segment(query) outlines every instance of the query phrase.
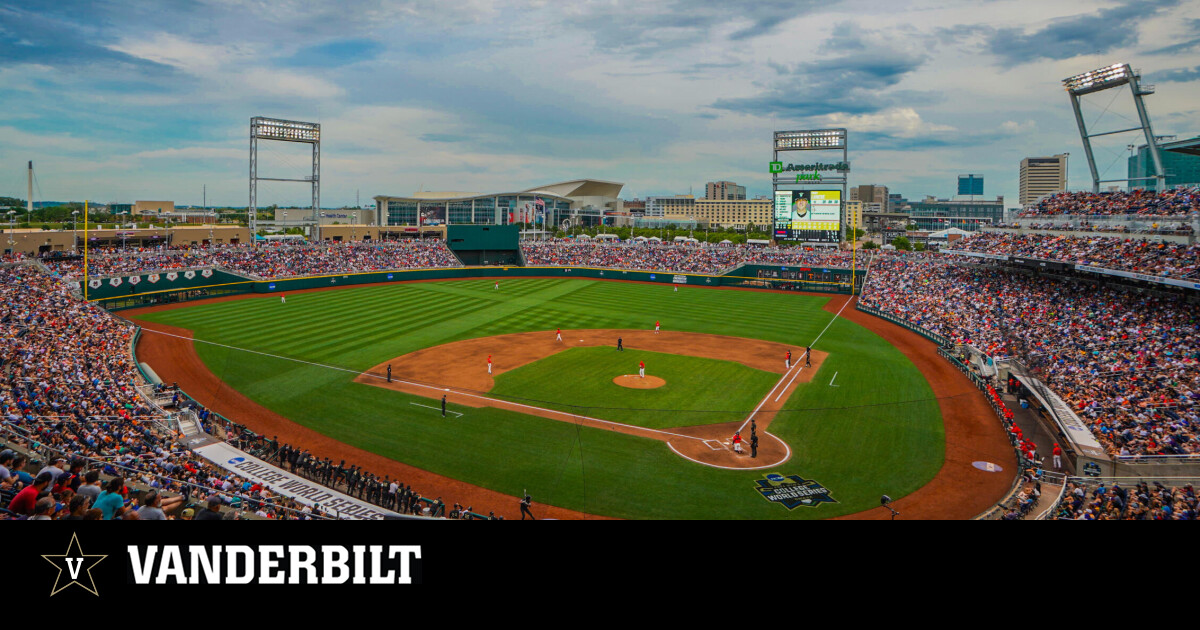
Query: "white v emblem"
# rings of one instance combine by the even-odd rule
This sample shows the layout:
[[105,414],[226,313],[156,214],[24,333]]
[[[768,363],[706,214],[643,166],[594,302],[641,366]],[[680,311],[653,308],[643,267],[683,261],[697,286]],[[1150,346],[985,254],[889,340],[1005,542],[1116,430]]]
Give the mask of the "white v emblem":
[[68,568],[72,580],[77,580],[82,566],[83,558],[79,557],[80,558],[64,558]]

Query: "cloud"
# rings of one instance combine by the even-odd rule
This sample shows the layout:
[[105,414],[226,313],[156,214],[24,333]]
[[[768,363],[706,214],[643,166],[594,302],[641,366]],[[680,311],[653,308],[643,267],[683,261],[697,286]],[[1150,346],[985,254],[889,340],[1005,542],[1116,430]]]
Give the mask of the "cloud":
[[1200,80],[1200,66],[1189,68],[1179,68],[1154,72],[1149,75],[1149,78],[1156,82],[1178,82],[1183,83]]
[[1061,60],[1084,55],[1102,54],[1117,49],[1130,47],[1138,42],[1137,24],[1153,16],[1161,10],[1178,5],[1180,0],[1132,0],[1115,7],[1053,20],[1042,29],[1030,32],[1018,27],[1007,27],[994,30],[988,39],[988,49],[1003,61],[1012,65],[1022,65],[1042,59]]
[[159,64],[95,44],[93,34],[74,23],[53,14],[37,13],[0,5],[0,66],[32,64],[69,71],[98,66],[116,66],[142,72],[156,72],[164,70]]
[[891,107],[895,104],[886,91],[923,66],[930,58],[916,43],[877,32],[860,29],[849,23],[841,23],[834,28],[831,37],[820,48],[845,51],[842,55],[791,65],[769,62],[769,66],[783,77],[763,93],[752,97],[718,99],[711,107],[755,115],[787,114],[793,116],[821,116],[833,114],[859,114],[877,112]]
[[565,23],[590,33],[598,49],[613,51],[631,51],[641,56],[649,56],[663,50],[708,44],[713,33],[725,30],[729,40],[739,41],[774,32],[782,23],[829,7],[834,3],[817,0],[799,0],[788,2],[744,0],[673,0],[658,3],[641,0],[591,0],[567,6]]
[[299,51],[284,61],[287,65],[298,66],[327,67],[338,67],[362,61],[368,61],[377,57],[384,48],[380,43],[369,39],[352,39],[350,40],[338,40],[304,48]]
[[914,137],[926,134],[956,131],[956,127],[927,122],[912,108],[895,108],[885,112],[857,115],[834,114],[826,117],[824,123],[832,127],[844,127],[853,129],[857,132],[888,132],[899,137]]

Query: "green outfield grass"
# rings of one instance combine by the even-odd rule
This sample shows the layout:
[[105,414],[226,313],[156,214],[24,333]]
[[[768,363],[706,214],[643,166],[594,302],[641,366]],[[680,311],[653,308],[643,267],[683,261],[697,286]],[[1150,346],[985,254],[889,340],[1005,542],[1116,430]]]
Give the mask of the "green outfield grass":
[[[665,329],[757,338],[800,346],[809,345],[834,317],[821,308],[830,297],[684,287],[674,294],[670,286],[573,279],[510,279],[494,291],[492,279],[380,285],[289,295],[286,305],[273,296],[220,303],[199,303],[148,315],[145,319],[194,330],[196,338],[234,347],[197,343],[198,353],[213,372],[254,401],[333,438],[453,478],[515,495],[528,488],[537,501],[583,511],[629,518],[823,518],[877,507],[880,493],[898,498],[926,484],[943,464],[944,436],[938,406],[925,379],[902,354],[871,332],[841,318],[831,324],[815,347],[830,353],[812,382],[800,385],[770,429],[794,450],[793,459],[772,471],[727,471],[695,464],[676,456],[662,442],[494,409],[453,408],[464,416],[444,421],[438,412],[408,404],[426,399],[352,382],[355,373],[410,351],[463,339],[526,331],[591,328],[650,329],[660,319]],[[798,475],[825,484],[839,503],[790,511],[765,501],[753,488],[766,472]],[[735,410],[746,403],[731,391],[713,400],[728,401],[714,408]],[[203,401],[217,392],[188,392]],[[248,348],[277,357],[245,353]]]
[[[620,352],[611,346],[570,349],[497,376],[491,393],[502,398],[521,398],[525,403],[622,423],[657,429],[743,420],[781,376],[751,368],[740,363],[630,349]],[[659,388],[642,390],[623,387],[614,383],[613,377],[636,373],[639,360],[647,364],[647,375],[663,378],[667,384]]]

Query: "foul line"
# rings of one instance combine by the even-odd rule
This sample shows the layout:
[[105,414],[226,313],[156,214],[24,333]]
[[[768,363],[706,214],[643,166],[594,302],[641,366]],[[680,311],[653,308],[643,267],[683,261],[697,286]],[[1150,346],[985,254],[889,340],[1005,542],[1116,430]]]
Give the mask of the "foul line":
[[836,371],[833,377],[830,382],[829,386],[834,387],[839,387],[833,384],[833,383],[836,378],[838,374]]
[[[739,428],[738,431],[744,430],[745,426],[750,423],[762,407],[788,376],[790,370],[783,375],[778,383],[770,390],[766,396],[751,413]],[[809,345],[809,347],[814,346],[830,327],[834,321],[836,321],[854,296],[851,295],[826,326]],[[784,389],[785,392],[795,379],[804,368],[797,365],[795,373]],[[784,392],[780,392],[776,399],[777,402]],[[805,356],[809,353],[806,351]]]
[[[430,409],[437,411],[441,410],[436,407],[429,406],[414,402],[410,402],[411,405],[413,405]],[[451,413],[461,417],[464,414],[450,410],[446,410],[445,413]]]
[[[456,391],[449,388],[407,381],[400,379],[392,379],[396,382],[416,387],[436,390],[485,401],[551,413],[572,418],[578,418],[595,422],[676,437],[701,441],[702,438],[655,429],[642,427],[565,412],[486,397],[464,392]],[[205,343],[216,346],[304,364],[383,380],[384,376],[313,362],[247,349],[142,327],[143,331],[195,342]]]

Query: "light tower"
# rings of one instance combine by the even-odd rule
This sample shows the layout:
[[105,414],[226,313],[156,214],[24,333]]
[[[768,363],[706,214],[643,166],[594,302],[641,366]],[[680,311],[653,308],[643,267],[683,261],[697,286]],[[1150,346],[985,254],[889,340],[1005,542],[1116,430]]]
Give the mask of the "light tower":
[[[256,205],[257,201],[257,184],[258,180],[311,183],[313,217],[315,221],[320,208],[319,194],[320,160],[320,124],[262,117],[252,117],[250,129],[250,167],[248,220],[251,233],[256,235],[257,229]],[[265,140],[302,143],[312,145],[312,176],[301,178],[287,178],[259,177],[257,173],[257,143],[259,139]],[[316,240],[320,241],[320,226],[318,220],[314,232]]]
[[[1130,183],[1141,180],[1155,180],[1156,190],[1161,191],[1165,188],[1166,178],[1159,149],[1144,102],[1143,97],[1154,93],[1154,87],[1140,84],[1140,74],[1132,69],[1129,64],[1114,64],[1110,66],[1083,73],[1061,81],[1069,94],[1093,181],[1093,192],[1099,193],[1101,183],[1118,182]],[[1091,144],[1091,138],[1140,131],[1144,135],[1153,164],[1155,173],[1154,177],[1100,180]],[[1116,130],[1090,134],[1081,112],[1079,97],[1129,84],[1139,120],[1139,126]]]

